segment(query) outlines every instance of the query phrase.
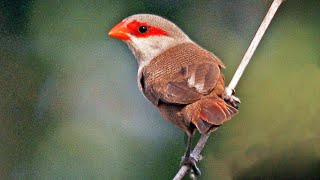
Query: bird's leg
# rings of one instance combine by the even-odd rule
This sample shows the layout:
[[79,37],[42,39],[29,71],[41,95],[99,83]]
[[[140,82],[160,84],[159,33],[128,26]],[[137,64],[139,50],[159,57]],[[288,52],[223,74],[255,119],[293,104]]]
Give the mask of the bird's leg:
[[190,169],[191,170],[192,170],[195,175],[200,175],[201,173],[201,172],[197,166],[196,163],[198,162],[191,156],[192,140],[192,135],[189,135],[187,134],[188,137],[187,138],[186,150],[185,154],[182,158],[182,160],[180,164],[183,165],[188,165]]
[[187,138],[186,147],[185,156],[183,157],[189,158],[191,153],[192,143],[192,135],[190,135],[186,134]]
[[233,94],[229,95],[226,93],[225,92],[224,99],[225,101],[232,106],[237,109],[238,109],[239,105],[241,102],[239,98],[235,96],[234,97],[235,92],[236,91],[232,89],[232,93]]

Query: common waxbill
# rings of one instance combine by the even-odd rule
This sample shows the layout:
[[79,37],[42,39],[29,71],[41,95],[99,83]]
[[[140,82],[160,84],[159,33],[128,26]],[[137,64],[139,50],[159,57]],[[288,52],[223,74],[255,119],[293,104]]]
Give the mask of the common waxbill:
[[237,102],[229,101],[233,99],[226,96],[224,92],[225,87],[224,76],[220,69],[226,67],[219,58],[210,52],[204,49],[191,40],[182,30],[173,23],[159,16],[148,14],[137,14],[126,18],[110,30],[109,35],[115,38],[125,41],[136,58],[139,65],[137,82],[140,90],[143,94],[160,112],[169,121],[186,132],[188,136],[187,150],[182,163],[187,164],[196,171],[198,171],[195,165],[194,159],[190,157],[191,147],[191,137],[197,129],[201,134],[213,131],[236,114],[237,114]]

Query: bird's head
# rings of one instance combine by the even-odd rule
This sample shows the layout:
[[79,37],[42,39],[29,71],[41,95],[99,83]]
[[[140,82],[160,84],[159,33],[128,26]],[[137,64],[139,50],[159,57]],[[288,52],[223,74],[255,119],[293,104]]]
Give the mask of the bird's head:
[[148,14],[136,14],[128,17],[119,23],[115,26],[109,31],[108,35],[122,40],[126,42],[131,50],[135,56],[139,64],[148,62],[163,52],[167,49],[176,45],[187,42],[191,42],[191,40],[186,36],[182,30],[173,23],[159,16]]

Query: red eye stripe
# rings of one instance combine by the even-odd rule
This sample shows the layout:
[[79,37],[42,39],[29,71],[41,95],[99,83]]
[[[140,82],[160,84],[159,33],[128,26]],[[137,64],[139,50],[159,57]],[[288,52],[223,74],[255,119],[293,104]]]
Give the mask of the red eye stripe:
[[[130,34],[136,36],[134,37],[139,37],[146,38],[150,36],[168,36],[168,33],[165,31],[159,28],[155,27],[143,22],[139,22],[135,20],[127,24],[127,27],[130,32]],[[148,31],[144,33],[139,32],[139,27],[142,26],[146,26],[148,29]]]

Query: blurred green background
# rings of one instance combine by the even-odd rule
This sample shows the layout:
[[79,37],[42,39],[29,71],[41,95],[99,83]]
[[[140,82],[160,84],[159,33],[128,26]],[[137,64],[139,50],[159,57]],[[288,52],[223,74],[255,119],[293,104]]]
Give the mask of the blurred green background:
[[[228,0],[181,1],[173,0],[153,1],[149,0],[133,1],[99,1],[71,0],[57,1],[23,0],[19,1],[4,0],[0,1],[0,179],[170,179],[176,174],[184,148],[183,132],[164,120],[139,91],[136,83],[137,63],[125,43],[107,36],[106,32],[117,23],[127,16],[138,13],[151,13],[160,15],[171,20],[181,27],[192,39],[221,58],[228,68],[224,71],[229,81],[270,5],[272,0]],[[236,95],[242,99],[239,116],[227,123],[212,135],[203,152],[204,158],[199,165],[203,174],[199,179],[315,179],[320,178],[320,49],[320,0],[287,0],[281,7],[256,52],[237,88]]]

